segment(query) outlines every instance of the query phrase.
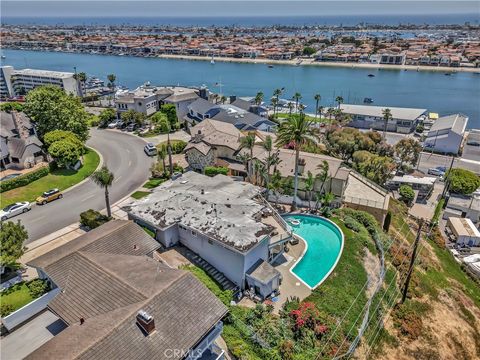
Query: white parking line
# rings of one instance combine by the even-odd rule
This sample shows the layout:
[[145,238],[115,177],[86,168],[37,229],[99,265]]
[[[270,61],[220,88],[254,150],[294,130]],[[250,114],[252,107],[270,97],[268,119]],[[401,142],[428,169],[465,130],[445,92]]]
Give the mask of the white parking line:
[[114,183],[120,180],[121,176],[120,176],[113,181]]

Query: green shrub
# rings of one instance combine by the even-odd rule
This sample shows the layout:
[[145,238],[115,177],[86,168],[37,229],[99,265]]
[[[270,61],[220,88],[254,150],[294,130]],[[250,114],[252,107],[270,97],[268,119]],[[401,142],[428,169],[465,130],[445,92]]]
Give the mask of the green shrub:
[[433,217],[432,218],[431,222],[434,226],[438,224],[438,221],[441,213],[443,209],[445,203],[445,199],[443,197],[437,204],[435,208]]
[[103,215],[99,212],[92,209],[90,209],[80,214],[80,221],[81,225],[85,226],[91,229],[93,229],[100,226],[105,223],[109,221],[109,219],[107,216]]
[[10,304],[6,303],[2,303],[0,306],[0,316],[3,317],[7,316],[8,315],[14,311],[14,307]]
[[30,293],[33,298],[37,298],[48,292],[49,288],[48,284],[43,280],[39,279],[35,279],[31,281],[26,283],[26,285]]
[[[172,154],[181,154],[186,146],[188,144],[184,141],[180,140],[172,140],[171,142],[170,140]],[[157,145],[157,149],[159,150],[162,148],[164,148],[167,152],[168,154],[167,147],[167,142],[162,142],[161,144]]]
[[22,104],[18,102],[5,102],[0,104],[0,110],[9,113],[13,110],[20,112],[24,111],[23,110],[23,104]]
[[344,221],[346,227],[356,232],[358,232],[361,230],[362,226],[359,222],[350,216],[345,216]]
[[415,197],[415,193],[411,186],[407,185],[401,185],[399,189],[399,193],[401,197],[401,200],[408,205],[410,205],[413,201]]
[[219,167],[209,166],[204,168],[205,175],[212,177],[218,174],[228,175],[228,168],[224,167]]
[[450,191],[466,195],[473,193],[476,189],[480,187],[480,177],[474,173],[468,170],[464,169],[457,168],[451,170],[447,175],[449,186]]
[[385,219],[383,226],[384,231],[388,233],[392,217],[392,215],[390,211],[388,211],[386,216]]
[[24,186],[49,174],[50,168],[47,166],[39,169],[17,177],[9,180],[3,181],[0,184],[0,193],[2,193],[19,187]]

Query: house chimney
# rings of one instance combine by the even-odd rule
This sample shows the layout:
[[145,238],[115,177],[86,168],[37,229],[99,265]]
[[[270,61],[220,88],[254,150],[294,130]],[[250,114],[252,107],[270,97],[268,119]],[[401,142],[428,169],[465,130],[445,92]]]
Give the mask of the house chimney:
[[80,325],[83,325],[85,321],[83,317],[81,318],[80,319]]
[[140,310],[137,314],[136,318],[136,322],[146,334],[147,336],[151,334],[155,331],[155,327],[154,318],[144,310]]

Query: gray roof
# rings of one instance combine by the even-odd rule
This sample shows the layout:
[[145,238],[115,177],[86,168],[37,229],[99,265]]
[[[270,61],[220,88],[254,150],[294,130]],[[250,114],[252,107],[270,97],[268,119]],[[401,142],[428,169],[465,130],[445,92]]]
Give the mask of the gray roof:
[[410,120],[415,120],[427,111],[427,109],[409,108],[392,107],[384,106],[357,105],[348,104],[341,104],[340,107],[343,111],[348,114],[369,116],[383,118],[383,114],[382,111],[387,108],[391,110],[392,117],[393,119]]
[[231,104],[247,111],[249,111],[251,106],[252,106],[252,102],[239,98],[236,99],[236,100],[231,103]]
[[[28,356],[27,359],[164,359],[166,349],[179,349],[182,354],[193,348],[221,319],[227,312],[226,307],[198,280],[189,272],[169,268],[146,256],[137,256],[81,252],[77,252],[72,256],[76,259],[70,264],[68,280],[57,297],[48,305],[50,309],[69,324],[68,328]],[[136,315],[140,310],[144,310],[155,319],[155,331],[147,337],[136,323]],[[84,323],[80,325],[80,318],[84,318]],[[171,357],[177,359],[183,356]]]
[[458,134],[463,134],[467,125],[468,121],[468,117],[462,114],[455,114],[447,116],[441,117],[436,120],[432,126],[429,132],[434,132],[444,130],[450,130]]
[[17,138],[9,138],[7,142],[8,149],[11,156],[21,159],[27,147],[33,145],[37,147],[37,151],[41,151],[42,143],[36,136],[31,136],[25,139]]
[[204,114],[213,107],[216,105],[202,98],[199,98],[187,106],[190,112],[191,109],[194,113]]
[[246,251],[253,247],[273,231],[273,226],[262,222],[262,212],[265,207],[258,199],[260,188],[245,182],[235,181],[230,177],[222,175],[217,175],[213,178],[191,171],[173,181],[164,182],[145,198],[134,201],[124,209],[132,215],[155,226],[163,229],[178,223],[195,230],[222,244],[242,252]]
[[247,272],[248,275],[264,284],[268,284],[272,280],[281,275],[279,271],[263,259],[259,259]]
[[45,269],[54,265],[59,271],[59,282],[64,274],[65,269],[59,268],[55,263],[72,254],[77,251],[99,252],[115,254],[136,255],[145,255],[150,253],[159,248],[160,244],[147,234],[137,225],[131,221],[117,220],[111,220],[105,224],[84,234],[73,241],[63,245],[45,254],[30,261],[27,265]]
[[7,146],[7,141],[4,137],[0,136],[0,154],[2,158],[5,157],[9,155],[8,144]]
[[16,125],[12,114],[1,110],[0,115],[1,135],[4,137],[8,137],[15,136],[18,134],[15,134],[16,130]]

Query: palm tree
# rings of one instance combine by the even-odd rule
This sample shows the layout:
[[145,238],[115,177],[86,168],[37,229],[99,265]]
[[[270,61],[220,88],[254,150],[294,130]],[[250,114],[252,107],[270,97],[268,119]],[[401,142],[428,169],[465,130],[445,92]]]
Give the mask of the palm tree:
[[73,77],[76,80],[80,90],[81,97],[83,97],[83,85],[86,81],[87,80],[87,76],[85,72],[81,72],[79,73],[75,73]]
[[227,97],[223,95],[222,97],[221,95],[221,103],[224,104],[225,104],[225,103],[227,99]]
[[330,121],[329,121],[331,124],[332,117],[333,117],[335,113],[335,109],[331,107],[329,107],[326,112],[326,114],[328,117]]
[[309,170],[307,173],[307,178],[306,178],[304,183],[305,185],[305,191],[307,196],[308,202],[308,208],[310,211],[311,207],[311,200],[314,187],[315,183],[315,177]]
[[255,133],[251,132],[247,134],[247,135],[240,138],[240,147],[249,149],[248,169],[247,173],[251,183],[253,180],[252,175],[253,149],[255,145]]
[[335,101],[337,104],[337,108],[340,109],[340,105],[344,102],[344,100],[342,96],[337,96],[335,100]]
[[274,118],[276,114],[276,107],[278,107],[279,101],[279,97],[282,95],[283,89],[284,88],[280,89],[276,88],[273,93],[273,97],[275,98],[275,101],[272,101],[272,105],[274,105]]
[[312,145],[318,142],[319,136],[316,129],[312,127],[312,121],[307,120],[304,114],[302,112],[299,116],[291,117],[280,125],[277,134],[277,145],[281,146],[285,146],[293,143],[295,150],[295,166],[294,189],[292,205],[292,209],[296,209],[296,200],[298,188],[298,166],[301,147],[305,145]]
[[292,111],[294,107],[294,104],[291,102],[289,102],[288,105],[289,110],[289,114],[290,116],[292,115]]
[[276,116],[276,111],[278,104],[278,100],[274,97],[271,98],[271,103],[273,107],[273,117],[275,120]]
[[321,181],[321,186],[319,192],[322,194],[325,183],[328,179],[329,175],[329,163],[325,160],[320,164],[316,168],[320,170],[319,174],[317,174],[317,178]]
[[114,174],[110,171],[106,165],[103,165],[100,170],[96,171],[92,174],[92,181],[105,190],[105,200],[107,212],[107,215],[110,219],[111,213],[109,197],[109,193],[108,189],[112,184],[114,180]]
[[113,89],[115,89],[115,85],[116,77],[113,73],[108,75],[107,76],[108,82],[109,80],[108,87],[109,87]]
[[321,95],[320,94],[316,94],[314,97],[315,101],[316,101],[315,114],[315,118],[317,118],[318,114],[319,107],[319,103],[321,99]]
[[270,171],[271,163],[270,165],[271,157],[271,153],[273,149],[273,141],[271,136],[269,135],[268,134],[262,144],[263,147],[267,152],[268,153],[266,161],[266,177],[265,181],[266,185],[264,186],[268,187],[268,184],[270,175]]
[[164,177],[166,174],[166,162],[165,162],[167,155],[167,149],[166,147],[162,145],[159,149],[158,152],[157,157],[159,161],[162,161]]
[[302,97],[302,95],[298,92],[296,92],[293,97],[294,101],[295,99],[295,104],[296,112],[298,112],[298,106],[299,102]]
[[386,134],[388,123],[393,117],[389,108],[387,108],[382,111],[383,115],[384,125],[383,138],[385,142],[386,136]]
[[264,93],[262,92],[258,92],[255,97],[254,101],[256,105],[261,105],[261,104],[263,101],[264,97]]
[[282,179],[281,175],[279,171],[275,171],[272,176],[271,181],[268,185],[268,191],[272,190],[275,197],[275,206],[277,206],[280,193],[280,189],[281,190],[283,186]]

